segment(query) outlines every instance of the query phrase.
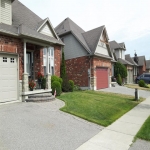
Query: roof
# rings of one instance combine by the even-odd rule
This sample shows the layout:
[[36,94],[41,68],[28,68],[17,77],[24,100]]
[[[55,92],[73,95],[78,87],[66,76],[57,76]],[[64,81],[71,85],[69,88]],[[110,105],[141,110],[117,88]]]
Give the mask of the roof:
[[145,62],[145,56],[138,56],[138,64],[139,66],[143,66]]
[[146,69],[150,69],[150,60],[146,60]]
[[[55,29],[56,32],[58,36],[62,37],[67,34],[72,33],[76,38],[82,45],[90,54],[94,54],[99,40],[101,35],[102,34],[104,29],[105,29],[105,26],[102,26],[91,30],[86,32],[74,22],[69,18],[67,18],[61,22]],[[106,34],[107,36],[107,33]]]
[[136,66],[138,66],[136,62],[135,62],[133,58],[130,57],[130,54],[126,54],[128,55],[125,55],[125,59],[132,64]]
[[133,64],[128,61],[124,59],[118,58],[118,61],[123,64],[125,65],[129,65],[133,66]]
[[122,47],[114,40],[115,41],[110,41],[109,43],[111,50],[116,49],[121,49]]
[[[0,24],[0,32],[5,34],[9,34],[17,36],[21,38],[22,35],[32,38],[36,39],[41,40],[43,40],[43,42],[56,43],[62,45],[64,45],[64,43],[58,38],[50,37],[42,34],[37,31],[37,29],[45,20],[42,19],[29,9],[20,2],[17,0],[15,0],[12,4],[12,25]],[[53,34],[55,35],[55,33]],[[33,33],[35,34],[32,34]],[[56,36],[57,37],[57,34]],[[35,35],[35,38],[34,37]]]

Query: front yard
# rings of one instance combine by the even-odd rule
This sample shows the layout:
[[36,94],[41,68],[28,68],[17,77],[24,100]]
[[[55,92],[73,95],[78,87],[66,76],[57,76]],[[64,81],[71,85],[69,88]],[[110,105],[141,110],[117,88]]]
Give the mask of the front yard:
[[126,84],[125,86],[129,88],[134,88],[132,89],[138,88],[136,89],[143,90],[150,91],[150,84],[148,84],[149,88],[140,87],[138,84]]
[[[117,119],[130,110],[138,104],[140,102],[134,101],[134,96],[129,96],[125,95],[110,93],[103,92],[87,91],[77,91],[79,92],[67,93],[63,94],[57,98],[62,100],[65,102],[65,106],[62,108],[60,109],[63,111],[77,116],[83,118],[87,120],[98,124],[103,126],[107,126],[114,122]],[[141,97],[140,101],[144,100]]]

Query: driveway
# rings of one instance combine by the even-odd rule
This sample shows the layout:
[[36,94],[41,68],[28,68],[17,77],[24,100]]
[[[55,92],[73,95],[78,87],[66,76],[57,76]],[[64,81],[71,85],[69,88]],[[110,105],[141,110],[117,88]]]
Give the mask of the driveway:
[[[122,94],[135,96],[135,89],[128,88],[123,86],[115,86],[117,87],[113,87],[99,90],[102,91],[109,92]],[[139,90],[139,96],[145,98],[149,97],[150,95],[150,91]]]
[[101,131],[103,127],[97,125],[83,120],[79,118],[63,112],[58,110],[65,104],[59,100],[55,100],[55,101],[43,103],[16,103],[4,105],[0,105],[0,150],[74,150],[89,139]]

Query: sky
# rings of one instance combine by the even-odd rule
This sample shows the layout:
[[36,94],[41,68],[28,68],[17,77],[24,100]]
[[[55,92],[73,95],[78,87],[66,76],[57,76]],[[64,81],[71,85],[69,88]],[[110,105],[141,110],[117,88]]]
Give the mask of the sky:
[[119,43],[124,42],[126,46],[126,54],[130,54],[133,57],[136,50],[137,55],[140,56],[145,55],[146,59],[150,59],[150,0],[31,0],[20,0],[21,4],[22,3],[43,19],[49,17],[49,18],[54,28],[55,27],[66,18],[68,17],[72,20],[84,30],[87,31],[103,25],[105,25],[109,37],[109,41],[115,40]]

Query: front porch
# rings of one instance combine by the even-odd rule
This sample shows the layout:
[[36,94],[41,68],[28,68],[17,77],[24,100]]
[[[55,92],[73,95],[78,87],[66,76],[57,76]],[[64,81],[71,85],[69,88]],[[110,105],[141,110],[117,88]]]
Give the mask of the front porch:
[[[24,102],[27,98],[28,100],[28,96],[38,94],[47,93],[51,93],[52,89],[51,91],[51,67],[52,63],[54,64],[50,58],[48,57],[51,56],[51,49],[52,45],[46,45],[41,43],[37,43],[32,41],[24,40],[23,43],[23,54],[21,58],[20,56],[20,61],[18,62],[22,63],[22,70],[20,66],[19,69],[19,75],[21,76],[22,80],[21,79],[19,84],[20,90],[20,98],[19,96],[20,101]],[[44,89],[42,89],[38,82],[38,77],[37,77],[39,72],[44,75],[44,78],[46,78],[46,88]],[[35,86],[33,91],[30,91],[29,86],[29,81],[32,81],[36,83],[36,86]],[[43,57],[43,48],[45,52],[45,57]],[[22,72],[20,71],[23,70]],[[53,50],[54,52],[54,49]]]

